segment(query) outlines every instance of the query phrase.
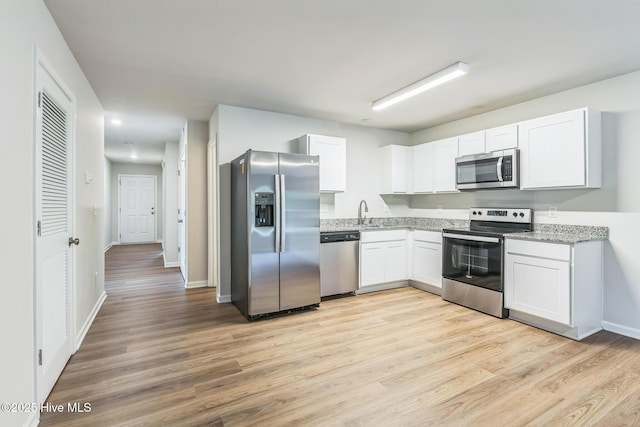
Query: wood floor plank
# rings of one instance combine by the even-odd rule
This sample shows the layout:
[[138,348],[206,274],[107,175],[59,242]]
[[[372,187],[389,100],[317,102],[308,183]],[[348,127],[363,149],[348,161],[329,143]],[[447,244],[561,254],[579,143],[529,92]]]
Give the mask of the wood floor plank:
[[231,304],[216,304],[214,288],[185,289],[179,269],[163,267],[161,248],[156,244],[115,246],[105,254],[107,299],[78,352],[72,357],[48,399],[48,403],[91,402],[91,413],[41,413],[41,426],[481,426],[570,425],[629,426],[640,425],[640,341],[602,331],[579,343],[508,319],[499,319],[446,302],[437,296],[410,287],[325,301],[319,309],[249,323]]

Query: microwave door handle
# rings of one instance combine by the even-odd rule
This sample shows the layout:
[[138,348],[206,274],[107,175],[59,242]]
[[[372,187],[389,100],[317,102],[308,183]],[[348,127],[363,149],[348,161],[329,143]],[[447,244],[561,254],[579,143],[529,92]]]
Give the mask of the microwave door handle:
[[503,182],[504,180],[502,172],[503,160],[503,158],[505,157],[501,156],[498,158],[497,165],[497,173],[498,181]]

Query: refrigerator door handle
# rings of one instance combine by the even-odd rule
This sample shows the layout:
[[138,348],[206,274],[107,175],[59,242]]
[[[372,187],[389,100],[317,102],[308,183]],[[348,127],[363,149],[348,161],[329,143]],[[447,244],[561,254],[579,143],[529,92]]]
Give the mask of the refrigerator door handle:
[[281,173],[280,178],[280,239],[280,253],[285,252],[286,240],[285,236],[286,236],[285,228],[286,224],[286,198],[285,175]]
[[275,209],[275,251],[276,253],[280,252],[280,235],[281,231],[280,210],[280,198],[281,194],[280,181],[280,174],[274,175],[275,199],[274,207]]

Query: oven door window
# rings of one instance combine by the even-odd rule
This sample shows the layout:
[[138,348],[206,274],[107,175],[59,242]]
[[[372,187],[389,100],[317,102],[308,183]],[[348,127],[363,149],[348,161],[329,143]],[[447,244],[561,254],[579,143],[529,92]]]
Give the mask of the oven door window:
[[476,286],[502,292],[503,288],[502,273],[502,247],[501,243],[471,241],[470,240],[446,237],[444,241],[443,256],[443,277]]
[[461,184],[486,183],[491,182],[499,182],[497,168],[498,158],[491,158],[486,159],[457,163],[457,183]]

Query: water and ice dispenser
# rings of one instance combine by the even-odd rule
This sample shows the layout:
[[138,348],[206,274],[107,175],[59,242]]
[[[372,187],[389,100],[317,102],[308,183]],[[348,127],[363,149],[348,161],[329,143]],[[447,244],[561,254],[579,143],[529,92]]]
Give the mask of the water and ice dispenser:
[[270,227],[274,226],[274,193],[255,193],[255,227]]

